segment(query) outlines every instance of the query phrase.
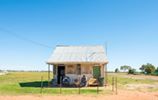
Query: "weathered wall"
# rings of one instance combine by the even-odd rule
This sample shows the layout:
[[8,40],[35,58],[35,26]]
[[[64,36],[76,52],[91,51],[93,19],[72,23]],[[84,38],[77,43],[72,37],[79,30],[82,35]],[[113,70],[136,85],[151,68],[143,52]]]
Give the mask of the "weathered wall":
[[[87,78],[87,80],[88,80],[93,77],[93,66],[96,66],[93,64],[81,64],[81,74],[78,74],[77,70],[78,72],[77,68],[77,64],[66,64],[65,67],[65,72],[66,76],[70,77],[71,78],[71,82],[73,83],[75,79],[81,79],[81,78],[84,74]],[[101,78],[104,78],[105,76],[105,66],[107,65],[102,65],[104,64],[100,65],[98,66],[100,66],[101,74]],[[56,77],[57,73],[57,64],[55,69],[54,67],[55,71],[54,69],[55,77],[53,78],[58,78]]]
[[70,77],[71,78],[71,82],[73,83],[75,79],[79,79],[78,80],[82,78],[83,75],[85,75],[87,79],[88,80],[93,77],[93,65],[87,64],[81,64],[81,74],[78,74],[77,64],[75,65],[66,65],[65,68],[66,66],[65,72],[66,76]]

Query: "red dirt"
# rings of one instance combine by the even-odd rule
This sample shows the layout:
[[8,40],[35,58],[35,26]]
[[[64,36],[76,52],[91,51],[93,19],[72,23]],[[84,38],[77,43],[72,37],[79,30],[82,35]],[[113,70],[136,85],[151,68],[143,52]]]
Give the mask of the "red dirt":
[[98,95],[65,95],[49,96],[44,95],[42,96],[33,95],[29,95],[13,96],[0,96],[0,100],[158,100],[158,92],[154,92],[150,93],[148,92],[128,91],[122,90],[124,91],[119,91],[118,95],[112,94],[114,95],[100,95],[102,94]]

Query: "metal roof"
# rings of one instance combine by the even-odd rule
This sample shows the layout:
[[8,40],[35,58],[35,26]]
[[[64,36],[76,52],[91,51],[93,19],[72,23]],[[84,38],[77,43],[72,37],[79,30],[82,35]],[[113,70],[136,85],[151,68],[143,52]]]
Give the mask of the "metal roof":
[[72,63],[108,63],[108,61],[106,55],[105,50],[103,46],[69,46],[59,45],[61,46],[56,46],[55,51],[54,49],[53,53],[49,59],[48,59],[47,63],[50,64],[57,64]]

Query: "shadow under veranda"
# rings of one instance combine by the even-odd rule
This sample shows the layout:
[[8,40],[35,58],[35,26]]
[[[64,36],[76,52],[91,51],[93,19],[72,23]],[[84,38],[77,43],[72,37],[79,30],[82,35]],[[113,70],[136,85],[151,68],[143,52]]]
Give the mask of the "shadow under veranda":
[[19,83],[20,87],[28,87],[41,88],[41,87],[48,88],[58,88],[62,87],[67,88],[79,88],[75,86],[59,86],[61,85],[55,86],[49,86],[48,81],[42,81],[44,82],[38,81],[34,81],[32,82],[23,82]]
[[42,81],[44,82],[38,81],[35,81],[31,82],[23,82],[19,83],[20,87],[35,87],[40,88],[41,86],[42,83],[44,85],[41,87],[48,87],[48,81]]

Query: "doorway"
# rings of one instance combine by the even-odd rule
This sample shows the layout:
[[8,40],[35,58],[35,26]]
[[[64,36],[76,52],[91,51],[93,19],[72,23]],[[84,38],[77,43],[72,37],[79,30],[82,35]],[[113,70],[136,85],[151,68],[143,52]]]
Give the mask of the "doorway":
[[65,75],[65,66],[64,65],[60,66],[62,65],[58,66],[58,72],[57,77],[58,81],[57,79],[58,84],[60,84],[60,81],[63,80],[63,79]]
[[94,66],[93,69],[93,77],[97,79],[100,78],[101,74],[100,66]]

